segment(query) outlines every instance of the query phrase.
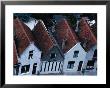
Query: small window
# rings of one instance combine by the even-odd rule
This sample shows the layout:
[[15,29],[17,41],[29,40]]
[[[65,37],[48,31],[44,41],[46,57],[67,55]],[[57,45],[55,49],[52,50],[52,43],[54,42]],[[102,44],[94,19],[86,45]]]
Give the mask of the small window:
[[82,66],[83,62],[84,61],[80,61],[79,63],[78,70],[76,71],[81,71]]
[[28,59],[31,59],[29,58],[33,59],[33,51],[35,50],[31,50],[30,52],[29,50],[29,54]]
[[50,58],[52,59],[56,57],[56,54],[55,53],[51,53]]
[[19,69],[20,65],[18,64],[16,65],[14,65],[14,74],[17,75],[18,75],[19,71]]
[[67,68],[69,69],[73,69],[75,61],[69,61],[68,64]]
[[74,51],[74,53],[73,58],[74,58],[78,57],[79,51]]
[[34,63],[33,65],[33,69],[32,74],[36,74],[36,71],[37,63]]
[[22,65],[21,72],[21,73],[25,73],[29,71],[30,65],[24,65],[23,67]]
[[94,53],[93,57],[97,57],[97,50],[95,50]]
[[87,65],[86,69],[89,70],[94,69],[94,60],[89,60],[87,64]]

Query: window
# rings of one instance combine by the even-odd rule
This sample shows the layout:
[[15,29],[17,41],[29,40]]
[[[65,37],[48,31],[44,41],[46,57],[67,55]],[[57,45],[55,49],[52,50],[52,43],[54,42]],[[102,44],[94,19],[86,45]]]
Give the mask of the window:
[[75,61],[69,61],[68,64],[67,68],[69,69],[73,69]]
[[78,70],[76,71],[81,71],[82,66],[83,62],[84,61],[80,61],[79,63]]
[[35,50],[31,50],[30,52],[29,50],[29,55],[28,59],[31,59],[29,58],[33,59],[33,51]]
[[94,68],[94,60],[89,60],[87,64],[87,65],[86,69],[89,70],[95,69]]
[[74,58],[78,57],[79,51],[74,51],[74,53],[73,58]]
[[97,50],[94,51],[94,56],[92,57],[97,57]]
[[97,50],[94,51],[93,60],[96,61],[97,59]]
[[17,75],[18,75],[19,71],[19,67],[20,67],[19,63],[16,65],[14,65],[14,74]]
[[55,53],[51,53],[50,58],[52,59],[56,57],[56,54]]
[[22,65],[21,72],[21,73],[25,73],[29,71],[30,65],[24,65],[23,67]]
[[32,74],[36,74],[36,71],[37,63],[34,63],[33,68]]

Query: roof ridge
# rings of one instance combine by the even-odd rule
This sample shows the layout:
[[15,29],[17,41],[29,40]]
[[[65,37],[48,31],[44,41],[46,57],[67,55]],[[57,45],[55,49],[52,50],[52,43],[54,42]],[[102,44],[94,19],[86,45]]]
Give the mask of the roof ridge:
[[[78,41],[77,39],[74,39],[75,37],[73,34],[71,28],[68,23],[66,19],[63,20],[66,22],[66,23],[68,27],[68,30],[71,34],[73,38],[75,42],[79,42]],[[74,32],[74,34],[75,34],[75,33]],[[73,37],[73,36],[74,36],[74,37]]]
[[96,40],[95,36],[92,31],[91,29],[90,31],[91,27],[90,26],[84,18],[82,19],[87,23],[89,31],[94,39],[95,40]]

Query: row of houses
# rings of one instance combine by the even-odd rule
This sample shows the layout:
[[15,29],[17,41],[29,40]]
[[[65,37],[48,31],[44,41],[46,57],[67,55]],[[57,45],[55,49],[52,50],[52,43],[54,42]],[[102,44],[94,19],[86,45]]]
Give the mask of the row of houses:
[[[97,60],[96,56],[97,50],[97,41],[96,37],[92,31],[91,28],[87,22],[85,18],[81,18],[77,26],[78,27],[72,28],[70,27],[69,22],[65,19],[60,19],[54,26],[49,29],[47,29],[43,21],[42,20],[38,20],[37,24],[35,24],[33,29],[31,31],[30,28],[26,24],[17,18],[15,18],[13,24],[14,22],[14,40],[13,44],[14,50],[14,58],[13,62],[14,66],[14,75],[26,75],[26,74],[30,75],[49,74],[69,74],[82,73],[83,70],[87,70],[94,69],[94,62],[95,64]],[[75,28],[79,28],[78,29],[76,33]]]

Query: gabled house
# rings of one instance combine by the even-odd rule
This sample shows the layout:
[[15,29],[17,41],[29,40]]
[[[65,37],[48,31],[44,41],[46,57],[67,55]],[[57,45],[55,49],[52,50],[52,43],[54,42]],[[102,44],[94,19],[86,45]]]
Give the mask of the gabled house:
[[55,31],[55,36],[54,36],[58,43],[64,54],[64,59],[65,57],[64,61],[63,70],[64,74],[77,74],[78,72],[80,73],[84,64],[86,53],[85,51],[80,44],[80,43],[75,33],[73,32],[72,34],[72,30],[69,25],[66,19],[62,19],[56,24]]
[[42,20],[39,20],[37,24],[36,25],[33,30],[33,34],[35,38],[36,45],[39,46],[40,50],[42,51],[41,60],[41,65],[40,74],[61,74],[63,69],[63,59],[64,61],[63,55],[60,50],[56,42],[55,41],[55,40],[51,34],[49,32],[45,26]]
[[80,41],[81,41],[81,44],[85,51],[86,53],[87,51],[86,57],[84,69],[89,70],[94,68],[94,62],[96,65],[97,53],[97,36],[96,38],[97,34],[95,28],[93,32],[92,30],[94,29],[91,29],[91,28],[87,22],[85,18],[82,18],[79,23],[79,29],[77,33]]
[[20,68],[19,75],[26,74],[30,74],[28,75],[34,74],[38,74],[38,72],[40,68],[39,68],[41,56],[41,52],[35,44],[34,42],[34,38],[31,31],[29,27],[27,26],[21,21],[17,18],[14,20],[14,38],[16,46],[17,51],[19,58],[18,60],[21,65],[20,64]]

